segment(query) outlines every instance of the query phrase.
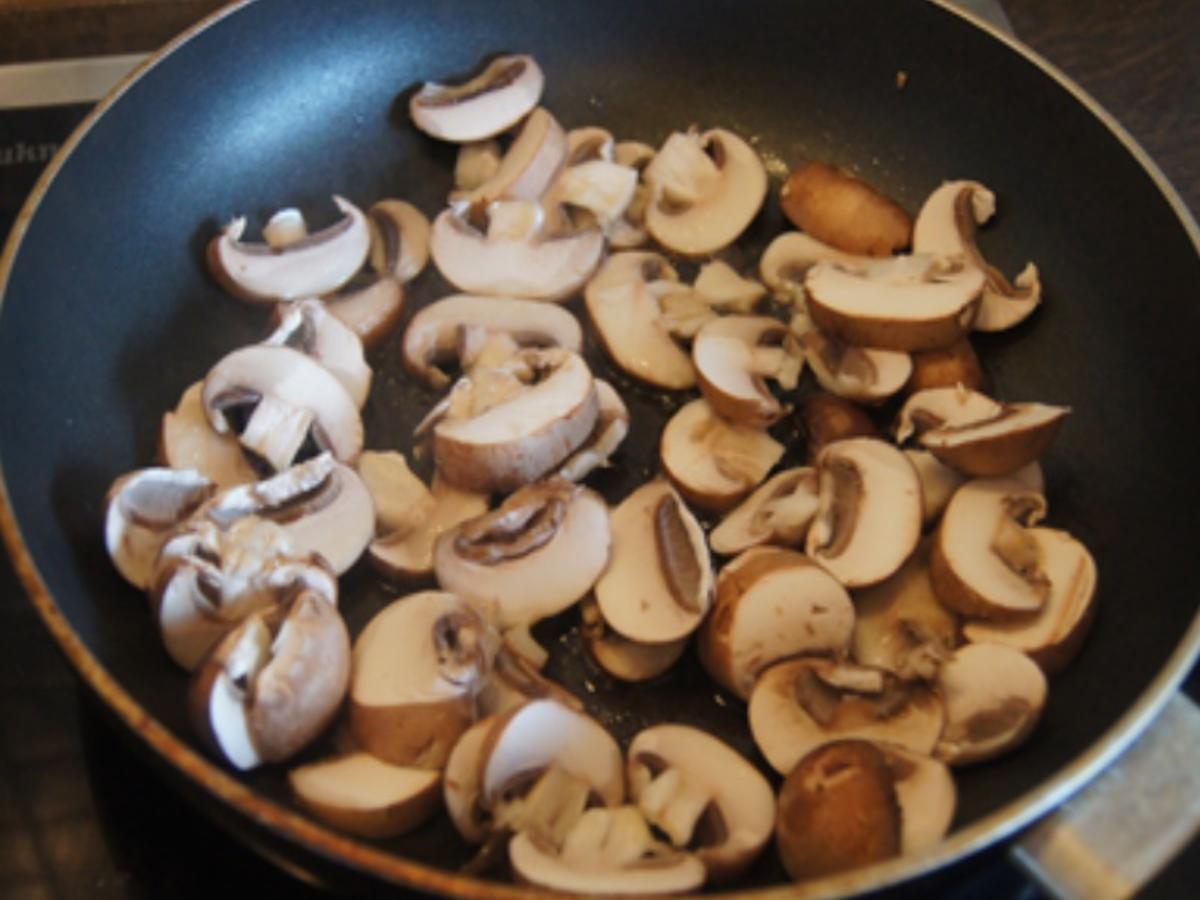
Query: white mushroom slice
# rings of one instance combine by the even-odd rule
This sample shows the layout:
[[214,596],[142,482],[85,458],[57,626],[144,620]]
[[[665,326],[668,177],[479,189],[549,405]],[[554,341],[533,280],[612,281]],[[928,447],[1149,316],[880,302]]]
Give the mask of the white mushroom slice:
[[684,405],[669,421],[663,431],[660,447],[660,456],[667,475],[688,501],[706,510],[721,511],[731,508],[762,482],[783,454],[784,447],[763,430],[729,422],[719,416],[703,398]]
[[803,306],[805,274],[818,262],[835,262],[852,268],[867,262],[869,258],[843,252],[824,243],[803,232],[789,231],[778,236],[770,243],[760,259],[759,271],[764,283],[769,287],[778,300]]
[[878,744],[892,777],[900,812],[900,852],[904,854],[917,853],[935,845],[946,835],[952,823],[957,805],[957,789],[951,772],[943,762],[927,755],[915,753],[902,747]]
[[195,469],[219,487],[228,487],[256,480],[258,476],[246,458],[236,437],[231,434],[218,434],[210,424],[202,402],[203,382],[195,382],[184,392],[175,410],[164,414],[160,429],[159,455],[163,463],[173,469]]
[[285,761],[313,740],[334,718],[345,694],[349,672],[349,638],[345,626],[334,605],[306,590],[285,606],[252,615],[222,641],[195,674],[189,687],[189,711],[194,728],[236,768],[246,770],[261,764]]
[[607,353],[623,371],[651,385],[671,390],[684,389],[695,385],[695,375],[690,357],[672,338],[667,327],[661,321],[660,297],[681,288],[675,271],[664,257],[656,253],[630,251],[611,255],[589,281],[585,290],[586,307],[597,334]]
[[205,516],[224,527],[239,517],[255,516],[271,520],[280,524],[300,554],[319,553],[339,575],[348,570],[363,552],[374,533],[375,512],[370,493],[353,469],[339,463],[326,453],[293,467],[265,480],[228,489],[219,494],[206,509]]
[[254,302],[298,299],[334,292],[359,271],[367,257],[370,245],[370,230],[365,216],[354,204],[335,195],[334,201],[344,218],[327,228],[291,242],[277,250],[266,244],[247,243],[240,241],[247,224],[245,217],[236,218],[208,246],[208,263],[214,277],[227,289],[240,298]]
[[613,160],[621,165],[633,168],[639,173],[639,180],[632,199],[622,218],[613,223],[608,236],[610,246],[621,251],[639,247],[647,243],[649,238],[644,228],[644,218],[645,210],[652,197],[652,189],[644,181],[644,170],[656,153],[654,148],[644,143],[633,141],[624,141],[614,144]]
[[130,473],[117,479],[109,489],[106,500],[105,525],[105,544],[109,555],[120,574],[135,587],[145,589],[150,586],[160,548],[175,530],[211,497],[218,487],[208,477],[193,469],[149,468]]
[[1096,567],[1093,558],[1085,547],[1065,532],[1046,528],[1032,528],[1028,533],[1038,544],[1045,572],[1050,584],[1049,596],[1043,609],[1031,618],[1010,622],[967,622],[962,634],[970,642],[988,642],[1008,645],[1025,652],[1050,676],[1061,671],[1080,648],[1095,611]]
[[923,512],[923,524],[927,527],[935,523],[942,514],[954,493],[967,479],[965,475],[939,462],[933,454],[926,450],[906,449],[904,453],[912,464],[917,473],[921,488]]
[[559,478],[553,478],[524,487],[509,496],[498,509],[465,522],[439,536],[434,550],[434,567],[440,585],[484,609],[502,630],[527,625],[564,611],[587,592],[608,563],[611,542],[607,505],[599,495]]
[[757,768],[726,743],[694,727],[665,723],[639,732],[629,744],[627,770],[630,794],[649,821],[671,837],[676,847],[688,847],[704,864],[710,882],[728,881],[738,876],[755,860],[773,833],[776,808],[773,789]]
[[942,663],[949,658],[958,643],[958,621],[937,599],[929,576],[929,541],[922,543],[899,571],[879,584],[856,591],[854,595],[856,618],[851,650],[853,658],[859,663],[888,670],[905,680],[919,679],[934,680]]
[[493,177],[499,169],[503,156],[499,141],[493,139],[483,140],[462,144],[459,149],[454,168],[454,184],[457,192],[471,192]]
[[426,769],[390,765],[367,753],[358,752],[298,767],[288,772],[288,780],[294,795],[301,805],[319,819],[343,831],[369,838],[396,837],[414,830],[434,815],[441,806],[440,773]]
[[713,579],[707,545],[700,525],[668,483],[657,480],[638,488],[611,512],[612,552],[608,567],[594,585],[594,594],[604,619],[615,631],[634,641],[644,643],[667,643],[684,638],[698,627],[712,603]]
[[474,720],[474,697],[490,666],[498,639],[468,602],[447,592],[426,591],[397,599],[374,616],[355,640],[349,698],[349,727],[360,747],[387,763],[437,769],[444,766],[456,741]]
[[358,336],[367,350],[381,344],[397,325],[404,306],[405,292],[403,286],[393,278],[382,277],[359,284],[357,279],[341,292],[326,296],[324,300],[326,311],[339,320]]
[[358,408],[362,408],[369,392],[373,373],[364,356],[362,342],[356,333],[335,316],[329,314],[321,300],[307,299],[291,303],[282,314],[280,324],[262,343],[266,346],[282,346],[297,350],[312,358],[331,372],[348,392]]
[[941,669],[939,684],[945,702],[946,724],[935,751],[936,756],[951,765],[965,765],[994,758],[1015,748],[1028,739],[1039,720],[1047,699],[1048,689],[1046,678],[1035,662],[1019,650],[999,644],[973,643],[961,647]]
[[427,81],[411,98],[409,108],[413,123],[430,136],[446,141],[463,142],[482,140],[506,130],[530,112],[539,100],[544,84],[543,73],[532,56],[524,55],[498,56],[480,74],[461,84],[451,86]]
[[[308,356],[292,348],[258,345],[238,349],[225,356],[206,376],[202,399],[212,427],[221,435],[238,430],[240,443],[278,472],[288,468],[309,438],[322,450],[329,450],[341,462],[354,463],[363,445],[363,426],[354,400],[334,375]],[[245,426],[237,430],[229,417],[234,409],[243,414]]]
[[700,631],[697,647],[704,667],[717,682],[743,700],[748,699],[759,674],[774,662],[787,657],[805,654],[822,654],[840,658],[848,650],[855,623],[855,610],[848,593],[830,574],[800,552],[776,548],[752,548],[731,561],[718,574],[715,607]]
[[631,640],[609,628],[595,599],[587,596],[580,603],[581,620],[580,637],[593,660],[607,673],[618,680],[634,683],[653,679],[664,673],[677,662],[687,648],[687,637],[664,643],[644,643]]
[[957,426],[945,425],[924,431],[919,441],[943,463],[971,476],[984,477],[1008,475],[1036,461],[1050,445],[1063,421],[1070,412],[1070,408],[1037,403],[1005,403],[995,417]]
[[859,347],[849,345],[813,329],[805,333],[801,338],[805,359],[822,387],[829,392],[857,402],[872,404],[879,403],[900,391],[908,381],[913,369],[913,360],[907,353]]
[[806,536],[806,552],[848,587],[860,587],[880,582],[898,569],[917,544],[922,523],[921,490],[916,471],[901,450],[876,438],[853,438],[828,444],[814,461],[818,476],[820,508]]
[[786,325],[771,317],[732,315],[717,318],[702,327],[696,335],[691,351],[701,393],[715,411],[731,421],[765,428],[783,416],[784,408],[766,386],[765,379],[770,378],[794,388],[802,363],[802,355]]
[[604,246],[604,238],[599,230],[590,230],[562,237],[546,238],[536,235],[521,239],[492,238],[481,233],[451,210],[445,210],[434,221],[430,251],[441,274],[460,290],[469,293],[522,297],[541,300],[561,300],[579,290],[599,264]]
[[364,451],[359,457],[357,468],[359,476],[371,497],[375,512],[376,529],[378,533],[410,535],[430,519],[437,502],[433,494],[411,470],[403,453],[396,451]]
[[576,894],[629,895],[647,895],[681,893],[699,888],[705,881],[705,867],[694,855],[670,851],[657,843],[636,809],[625,807],[617,810],[589,809],[568,837],[561,853],[556,853],[553,846],[525,832],[518,834],[508,845],[509,862],[520,880],[544,888]]
[[371,563],[388,577],[397,580],[413,580],[432,574],[434,546],[439,535],[463,521],[484,514],[488,508],[488,496],[477,492],[467,491],[454,487],[435,474],[429,491],[435,504],[427,515],[411,531],[397,530],[374,541],[368,546],[368,556]]
[[1000,331],[1014,326],[1028,317],[1041,301],[1041,288],[1036,267],[1029,262],[1012,283],[985,260],[978,248],[975,238],[976,227],[987,222],[995,212],[995,195],[980,183],[969,181],[952,181],[943,184],[929,196],[918,215],[913,232],[913,247],[915,252],[947,255],[960,254],[985,273],[986,281],[974,327],[978,331]]
[[766,481],[739,505],[727,514],[708,536],[712,551],[725,555],[734,555],[757,545],[802,546],[809,527],[819,508],[817,478],[813,468],[801,467],[781,471]]
[[566,161],[568,148],[566,136],[559,122],[544,108],[536,108],[527,118],[492,176],[470,191],[455,191],[450,196],[451,205],[466,207],[477,212],[500,200],[538,201],[548,189]]
[[[772,767],[783,775],[791,771],[799,760],[816,747],[837,738],[858,738],[896,744],[917,753],[930,754],[941,736],[946,715],[936,690],[920,682],[903,682],[887,671],[817,658],[799,658],[775,664],[761,674],[749,699],[748,710],[750,730],[757,746]],[[839,681],[852,686],[839,688]]]
[[968,616],[1007,618],[1042,610],[1052,592],[1042,545],[1028,530],[1046,515],[1046,498],[1014,479],[976,479],[962,486],[953,497],[943,515],[929,563],[935,591],[941,603]]
[[645,170],[644,177],[654,193],[644,218],[648,232],[663,246],[689,257],[705,256],[731,244],[747,228],[762,206],[767,190],[766,170],[756,151],[740,137],[724,129],[713,129],[701,134],[694,132],[672,134]]
[[913,394],[906,400],[897,417],[895,436],[897,443],[906,443],[914,434],[918,436],[927,431],[944,427],[955,428],[981,421],[993,419],[1002,413],[1003,405],[984,394],[960,386],[955,386],[924,389]]
[[262,230],[263,237],[268,246],[275,250],[280,250],[304,238],[308,235],[307,221],[301,211],[293,207],[288,207],[279,210],[272,215]]
[[849,344],[909,352],[945,346],[962,337],[971,328],[984,280],[982,272],[956,257],[906,256],[853,264],[821,261],[808,270],[804,282],[808,310],[817,328]]
[[596,378],[595,383],[598,405],[597,419],[591,435],[559,468],[557,474],[570,481],[579,482],[596,469],[609,464],[609,460],[628,434],[630,419],[629,412],[616,390],[606,381]]
[[705,300],[708,305],[723,312],[750,314],[766,294],[766,288],[756,280],[741,277],[729,264],[719,260],[714,260],[702,266],[693,285],[693,290]]
[[428,263],[431,225],[425,214],[409,202],[393,199],[378,201],[369,208],[367,215],[373,238],[370,254],[370,265],[379,276],[393,279],[402,285],[416,278]]
[[530,483],[553,471],[592,434],[598,415],[598,401],[592,376],[582,357],[563,349],[521,351],[518,362],[525,368],[519,390],[495,403],[457,418],[453,413],[434,425],[434,457],[441,475],[453,484],[475,491],[508,491]]
[[423,308],[412,318],[404,334],[403,359],[409,372],[437,388],[449,384],[449,376],[438,366],[458,356],[462,345],[461,337],[464,329],[481,329],[487,334],[507,333],[519,346],[557,346],[576,353],[582,350],[582,333],[578,320],[564,308],[535,301],[503,297],[486,297],[460,294],[448,296]]

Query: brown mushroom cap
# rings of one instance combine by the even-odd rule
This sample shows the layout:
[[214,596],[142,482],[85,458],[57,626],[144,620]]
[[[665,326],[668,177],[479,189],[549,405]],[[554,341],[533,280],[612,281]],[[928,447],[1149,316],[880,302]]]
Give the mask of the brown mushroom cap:
[[502,132],[524,117],[538,103],[544,84],[544,75],[532,56],[524,55],[498,56],[480,73],[462,84],[446,85],[430,82],[424,84],[411,98],[409,109],[414,124],[426,133],[441,140],[463,142],[480,140]]
[[912,373],[906,386],[907,390],[912,393],[931,388],[961,385],[968,390],[982,391],[985,383],[982,365],[969,339],[965,337],[944,347],[922,351],[912,354]]
[[801,429],[806,439],[807,455],[810,462],[814,461],[827,444],[853,437],[880,437],[879,430],[863,409],[851,401],[827,392],[821,391],[807,395],[800,404],[798,414]]
[[877,190],[849,173],[824,162],[810,161],[799,165],[791,171],[780,192],[780,203],[785,216],[798,228],[817,239],[845,252],[873,256],[887,256],[909,245],[912,232],[912,219],[900,206]]

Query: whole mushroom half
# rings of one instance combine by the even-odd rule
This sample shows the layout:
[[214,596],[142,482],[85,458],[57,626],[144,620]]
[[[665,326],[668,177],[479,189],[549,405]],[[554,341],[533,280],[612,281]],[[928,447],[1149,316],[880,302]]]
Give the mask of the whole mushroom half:
[[476,141],[496,135],[512,126],[531,111],[541,97],[545,76],[532,56],[524,55],[498,56],[478,75],[460,84],[446,85],[430,82],[423,85],[412,97],[409,105],[410,115],[415,125],[430,136],[446,141],[461,142]]

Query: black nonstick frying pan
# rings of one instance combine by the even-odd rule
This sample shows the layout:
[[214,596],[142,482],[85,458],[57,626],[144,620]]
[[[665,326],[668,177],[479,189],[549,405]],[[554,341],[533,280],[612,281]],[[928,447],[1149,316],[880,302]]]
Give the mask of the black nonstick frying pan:
[[[1007,837],[1091,779],[1136,736],[1174,689],[1200,648],[1193,516],[1200,503],[1200,481],[1192,475],[1194,422],[1200,379],[1193,348],[1200,326],[1198,229],[1152,167],[1112,123],[1022,51],[937,3],[852,0],[776,2],[535,3],[260,0],[217,17],[163,54],[91,117],[49,171],[14,230],[0,266],[0,451],[5,495],[0,524],[36,606],[84,679],[186,789],[237,829],[260,833],[284,852],[434,891],[499,896],[510,889],[454,874],[470,853],[442,820],[399,842],[376,845],[340,837],[293,811],[280,770],[232,776],[198,747],[184,721],[184,676],[164,656],[140,595],[121,581],[104,555],[100,529],[103,493],[118,474],[153,462],[159,417],[224,353],[265,333],[264,316],[224,295],[205,273],[203,245],[228,218],[299,204],[315,218],[332,217],[331,193],[365,204],[386,196],[404,197],[432,213],[445,202],[454,150],[421,137],[407,122],[405,91],[426,78],[454,80],[498,52],[530,51],[548,74],[544,103],[567,127],[594,124],[652,143],[689,124],[727,127],[751,138],[767,160],[826,159],[855,170],[912,211],[944,178],[977,178],[997,192],[1001,215],[982,237],[988,258],[1011,273],[1033,258],[1041,270],[1048,301],[1027,325],[977,342],[997,396],[1070,404],[1075,409],[1045,461],[1051,522],[1080,537],[1099,561],[1100,612],[1082,654],[1053,684],[1045,719],[1026,748],[998,762],[960,772],[957,830],[935,851],[851,874],[824,886],[838,892],[868,889],[911,877]],[[693,660],[661,682],[630,690],[601,679],[572,642],[569,621],[551,670],[588,697],[589,706],[621,737],[668,716],[704,726],[751,752],[737,703],[721,706]],[[376,355],[376,387],[365,414],[370,447],[403,446],[433,397],[404,383],[395,338]],[[651,394],[630,389],[636,422],[619,471],[597,485],[617,499],[650,470],[665,408]],[[394,593],[362,566],[343,583],[343,609],[356,629]],[[733,259],[745,264],[783,227],[774,192]],[[432,271],[414,287],[406,313],[447,291]],[[757,888],[782,877],[769,852],[746,883]]]

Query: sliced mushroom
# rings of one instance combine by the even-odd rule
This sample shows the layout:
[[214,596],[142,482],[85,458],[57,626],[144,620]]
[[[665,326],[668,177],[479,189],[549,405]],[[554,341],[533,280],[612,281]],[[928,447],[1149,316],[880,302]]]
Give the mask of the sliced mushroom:
[[357,752],[297,767],[288,773],[289,784],[299,804],[319,819],[343,831],[369,838],[391,838],[410,832],[431,818],[441,807],[440,773],[434,770],[390,765],[367,753]]
[[890,198],[846,171],[820,161],[810,161],[799,165],[791,171],[780,192],[780,203],[785,216],[798,228],[819,240],[845,252],[880,257],[888,256],[908,246],[912,235],[913,224],[910,216]]
[[887,670],[818,658],[799,658],[778,663],[763,671],[751,693],[748,708],[750,730],[757,746],[774,770],[786,775],[811,750],[834,739],[852,737],[896,744],[917,753],[930,754],[941,736],[946,713],[935,689],[921,682],[903,682]]
[[456,191],[467,193],[473,190],[486,182],[495,175],[499,168],[503,157],[503,152],[497,139],[485,139],[478,141],[465,143],[460,146],[456,159],[454,171],[454,183]]
[[608,507],[599,495],[559,478],[551,478],[516,490],[496,510],[463,522],[438,538],[433,557],[438,584],[490,612],[489,616],[503,630],[533,623],[566,610],[589,590],[609,561],[610,537]]
[[795,388],[802,364],[802,355],[785,324],[771,317],[731,315],[717,318],[702,327],[696,335],[691,352],[701,393],[715,411],[731,421],[764,428],[783,416],[784,408],[767,387],[764,379],[771,378],[788,388]]
[[444,478],[455,485],[477,491],[508,491],[532,482],[553,471],[591,435],[598,417],[598,400],[591,373],[580,355],[559,349],[520,351],[509,370],[520,384],[511,395],[489,404],[486,390],[476,394],[464,390],[464,407],[457,412],[452,404],[450,413],[434,426],[433,455]]
[[981,272],[958,258],[919,255],[876,260],[853,265],[834,262],[819,262],[806,272],[804,284],[809,312],[815,325],[826,333],[849,344],[909,352],[946,346],[961,338],[971,328],[984,280]]
[[960,766],[995,758],[1015,748],[1028,739],[1037,724],[1046,703],[1048,689],[1045,676],[1035,662],[1019,650],[1001,644],[973,643],[959,648],[952,659],[942,666],[939,684],[945,702],[946,722],[934,755],[951,765]]
[[982,391],[985,381],[982,366],[969,339],[964,337],[944,347],[917,352],[912,355],[912,373],[906,386],[910,394],[931,388],[962,386],[971,391]]
[[633,683],[650,680],[664,673],[677,662],[687,648],[688,641],[686,637],[663,643],[645,643],[631,640],[613,630],[606,622],[598,604],[593,597],[586,597],[580,603],[581,622],[580,637],[585,647],[595,662],[607,673],[618,680]]
[[556,346],[578,353],[582,346],[582,333],[577,318],[565,309],[536,301],[502,297],[486,297],[460,294],[443,298],[421,309],[410,322],[404,334],[403,360],[409,372],[435,387],[442,387],[449,383],[449,377],[438,365],[459,356],[464,330],[482,329],[486,334],[505,333],[521,346]]
[[805,654],[821,654],[840,658],[848,650],[855,623],[855,610],[848,593],[831,575],[803,554],[779,548],[752,548],[730,562],[718,573],[716,603],[699,634],[697,646],[703,666],[717,682],[743,700],[748,699],[760,672],[782,658]]
[[1093,558],[1084,546],[1065,532],[1047,528],[1032,528],[1027,533],[1038,545],[1042,566],[1050,586],[1045,606],[1031,618],[1004,622],[967,622],[962,631],[967,641],[1004,644],[1027,653],[1050,676],[1064,669],[1081,645],[1095,613],[1096,567]]
[[628,434],[630,419],[629,412],[616,390],[606,381],[596,378],[595,383],[598,405],[598,413],[596,423],[589,438],[565,460],[556,473],[570,481],[579,482],[596,469],[609,464],[609,460]]
[[654,386],[672,390],[689,388],[695,384],[695,374],[690,356],[673,340],[667,326],[660,321],[662,313],[660,302],[665,295],[682,289],[675,271],[664,257],[657,253],[626,252],[612,255],[588,282],[585,292],[586,307],[597,335],[607,353],[623,371]]
[[258,345],[238,349],[225,356],[206,376],[202,399],[212,427],[221,434],[237,431],[241,445],[278,472],[288,468],[310,439],[320,450],[329,450],[340,461],[352,464],[363,446],[363,428],[356,403],[337,378],[319,363],[292,348]]
[[908,381],[913,371],[913,359],[906,353],[852,346],[830,337],[814,329],[805,333],[801,338],[805,359],[822,387],[833,394],[861,403],[879,403],[901,390]]
[[780,790],[775,838],[787,874],[797,881],[820,877],[897,856],[902,848],[902,811],[885,754],[875,744],[864,740],[840,740],[824,745],[807,754],[787,776]]
[[658,479],[640,487],[621,502],[611,513],[612,551],[608,567],[593,586],[595,597],[605,621],[619,634],[639,643],[665,643],[680,640],[696,629],[712,603],[713,579],[709,555],[702,528],[669,484]]
[[322,597],[306,590],[285,606],[251,615],[222,641],[195,674],[189,687],[189,710],[194,728],[236,768],[244,770],[288,759],[313,740],[333,719],[345,694],[349,672],[350,643],[346,628],[335,607]]
[[375,512],[376,532],[385,535],[409,535],[429,521],[437,502],[433,494],[411,470],[403,453],[396,451],[364,451],[359,457],[357,468],[359,476],[371,497]]
[[806,536],[806,552],[848,587],[861,587],[881,581],[897,570],[915,547],[920,536],[922,517],[920,484],[915,470],[901,450],[875,438],[851,438],[826,445],[815,462],[819,483],[820,508]]
[[760,260],[759,270],[763,281],[780,301],[804,306],[804,278],[809,269],[819,262],[836,262],[851,267],[867,263],[868,259],[860,255],[843,252],[803,232],[789,231],[779,235],[768,245]]
[[952,498],[942,518],[929,564],[934,588],[941,603],[965,615],[992,618],[1010,618],[1044,609],[1051,592],[1043,546],[1028,530],[1046,515],[1046,498],[1015,479],[976,479],[962,486]]
[[731,508],[762,482],[783,454],[784,447],[763,430],[730,422],[720,417],[703,398],[686,404],[669,420],[662,433],[660,455],[666,475],[689,502],[709,511],[721,511]]
[[245,217],[236,218],[208,246],[208,262],[210,271],[222,286],[240,298],[253,302],[267,302],[298,299],[332,293],[351,279],[362,267],[370,248],[370,230],[365,216],[354,204],[335,195],[333,200],[344,217],[327,228],[276,248],[266,244],[245,243],[241,239],[247,224]]
[[650,823],[669,837],[674,846],[692,851],[704,865],[710,882],[726,882],[740,875],[758,856],[772,835],[776,811],[773,789],[757,768],[726,743],[694,727],[665,723],[639,732],[629,745],[627,768],[630,794]]
[[235,436],[228,434],[217,434],[209,422],[202,403],[203,382],[195,382],[184,392],[175,410],[164,414],[160,429],[159,455],[163,464],[173,469],[194,469],[220,487],[228,487],[256,480],[258,476],[247,460]]
[[552,233],[575,231],[581,228],[597,227],[607,235],[621,220],[633,199],[639,182],[639,174],[636,169],[619,164],[609,159],[595,157],[579,160],[571,153],[565,167],[541,199],[551,218],[549,226]]
[[1036,461],[1051,444],[1065,418],[1071,412],[1070,408],[1037,403],[1004,403],[994,417],[958,425],[944,425],[923,431],[919,441],[943,463],[971,476],[983,477],[1008,475]]
[[465,208],[467,218],[474,218],[497,201],[512,200],[536,202],[545,194],[567,160],[568,146],[566,135],[558,121],[545,109],[536,107],[525,120],[519,132],[502,158],[496,171],[485,181],[469,191],[455,191],[450,196],[451,205]]
[[[927,528],[940,518],[954,493],[968,479],[964,474],[942,463],[928,450],[906,449],[905,453],[916,470],[921,484],[924,523]],[[1029,489],[1037,493],[1044,493],[1044,480],[1040,463],[1032,462],[1012,473],[1010,477],[1025,484]]]
[[644,227],[645,210],[652,197],[652,189],[644,180],[644,170],[656,153],[654,148],[644,143],[633,141],[624,141],[615,143],[612,159],[621,165],[635,169],[639,174],[639,180],[630,203],[626,208],[623,217],[612,224],[608,237],[610,246],[620,251],[639,247],[647,243],[649,239]]
[[758,281],[742,277],[727,263],[720,260],[714,260],[702,265],[693,286],[694,292],[700,295],[709,306],[722,312],[748,314],[754,311],[766,293],[766,288]]
[[705,256],[731,244],[747,228],[762,206],[767,191],[767,178],[763,163],[753,148],[737,135],[723,129],[713,129],[701,134],[694,131],[672,133],[645,170],[644,177],[654,194],[645,214],[646,229],[665,248],[690,257]]
[[[432,510],[409,530],[398,529],[375,540],[369,545],[368,556],[371,563],[387,577],[403,581],[418,579],[432,574],[434,546],[439,535],[464,521],[483,514],[488,510],[488,495],[456,488],[435,474],[429,490],[433,503]],[[418,499],[424,495],[417,492]]]
[[857,662],[891,671],[904,680],[922,679],[935,680],[941,665],[953,654],[958,642],[958,620],[936,599],[929,573],[929,542],[923,542],[897,573],[879,584],[856,591],[854,597],[856,619],[852,643],[852,655]]
[[532,110],[540,98],[544,84],[543,73],[532,56],[524,55],[498,56],[481,73],[461,84],[451,86],[427,81],[411,98],[409,108],[413,123],[425,133],[442,140],[458,142],[475,141],[490,137],[509,128]]
[[159,550],[176,529],[212,496],[218,486],[194,469],[147,468],[121,476],[110,487],[106,500],[105,525],[105,542],[108,553],[119,573],[134,586],[143,589],[150,587]]
[[266,346],[288,347],[301,352],[318,362],[334,375],[360,409],[365,403],[372,380],[372,371],[364,357],[362,342],[356,333],[335,316],[329,314],[321,300],[308,299],[292,302],[282,314],[279,326],[262,342]]
[[404,307],[405,292],[401,283],[392,278],[383,277],[366,280],[356,279],[348,284],[341,292],[325,296],[324,302],[327,312],[338,319],[357,335],[366,349],[372,349],[380,345],[392,332],[398,323]]
[[360,747],[383,761],[396,765],[437,769],[444,766],[456,741],[474,720],[474,698],[491,665],[498,639],[468,602],[450,593],[427,591],[396,599],[373,617],[354,642],[349,698],[349,727]]
[[409,202],[388,198],[372,205],[367,213],[373,239],[370,254],[371,266],[380,277],[392,279],[402,285],[416,278],[428,263],[431,226],[425,214]]
[[768,544],[789,547],[802,546],[808,529],[818,510],[817,473],[811,468],[803,467],[784,470],[771,477],[722,519],[709,535],[710,548],[716,553],[734,555],[757,545]]
[[901,816],[900,853],[905,854],[916,853],[936,845],[946,835],[953,820],[957,804],[957,790],[952,774],[943,762],[927,755],[914,753],[901,747],[877,744],[884,757],[893,781]]
[[799,406],[800,429],[806,439],[807,457],[811,464],[826,446],[834,442],[855,437],[880,437],[879,429],[863,409],[851,401],[827,392],[819,392],[807,395]]
[[965,256],[968,261],[985,273],[986,282],[974,328],[981,331],[1000,331],[1014,326],[1027,318],[1041,301],[1041,288],[1036,267],[1030,262],[1012,282],[985,260],[976,243],[976,227],[987,222],[995,212],[995,195],[980,183],[969,181],[952,181],[943,184],[929,196],[919,213],[913,233],[914,252]]
[[923,389],[914,393],[906,400],[897,417],[895,429],[895,438],[898,443],[905,443],[914,435],[920,436],[927,431],[943,428],[955,429],[978,422],[996,419],[1003,411],[1003,405],[986,395],[959,385]]

